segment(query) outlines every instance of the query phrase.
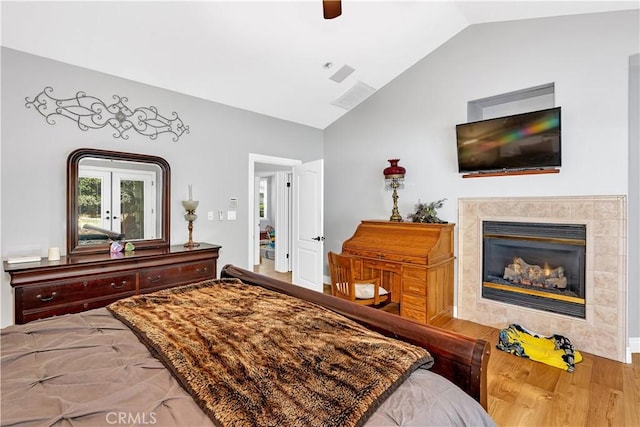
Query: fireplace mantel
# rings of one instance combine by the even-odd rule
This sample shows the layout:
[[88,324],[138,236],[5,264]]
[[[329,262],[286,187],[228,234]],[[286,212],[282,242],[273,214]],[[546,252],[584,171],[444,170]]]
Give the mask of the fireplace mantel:
[[[510,323],[516,323],[543,335],[559,334],[568,337],[579,350],[625,363],[627,346],[626,301],[626,198],[622,196],[579,196],[575,197],[495,198],[463,198],[459,200],[457,314],[459,318],[503,329]],[[482,221],[514,221],[552,223],[581,224],[586,225],[586,315],[584,319],[522,307],[483,298],[481,294],[482,268]]]

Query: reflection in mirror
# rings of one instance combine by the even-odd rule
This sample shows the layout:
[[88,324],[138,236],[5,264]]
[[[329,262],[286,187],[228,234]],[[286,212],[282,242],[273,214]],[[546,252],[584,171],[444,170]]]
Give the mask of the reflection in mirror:
[[153,247],[168,246],[169,231],[168,230],[169,166],[163,159],[151,156],[96,150],[80,149],[69,155],[68,174],[68,217],[68,253],[105,252],[112,242],[117,240],[131,242],[139,249]]

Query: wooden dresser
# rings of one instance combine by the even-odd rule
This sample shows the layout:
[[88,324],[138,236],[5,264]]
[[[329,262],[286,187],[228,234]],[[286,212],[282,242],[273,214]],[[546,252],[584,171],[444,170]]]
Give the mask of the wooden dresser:
[[186,248],[181,245],[160,249],[148,249],[135,251],[130,254],[119,253],[117,257],[110,254],[78,255],[63,257],[58,261],[49,261],[45,257],[38,262],[11,264],[4,262],[4,270],[11,275],[10,285],[14,288],[15,316],[15,324],[22,324],[38,319],[52,316],[79,312],[107,305],[116,300],[133,295],[145,293],[207,279],[216,278],[217,272],[217,262],[220,246],[202,243],[199,247]]
[[454,268],[453,242],[454,224],[432,224],[368,220],[362,222],[357,228],[354,235],[343,243],[342,252],[356,257],[357,278],[372,277],[381,277],[382,286],[392,292],[392,301],[400,304],[400,315],[417,321],[421,323],[439,326],[453,317],[453,290]]

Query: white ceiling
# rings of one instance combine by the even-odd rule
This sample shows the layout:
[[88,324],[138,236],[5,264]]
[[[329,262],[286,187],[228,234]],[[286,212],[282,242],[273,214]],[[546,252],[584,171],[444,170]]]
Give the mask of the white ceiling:
[[[486,22],[639,8],[639,1],[502,1],[371,1],[343,0],[342,16],[332,20],[323,20],[320,0],[292,1],[115,2],[82,1],[60,2],[2,1],[1,40],[3,46],[251,111],[323,129],[348,111],[330,104],[360,81],[377,90],[469,25]],[[328,78],[345,64],[356,70],[340,84]],[[324,68],[325,63],[333,63],[331,68]]]

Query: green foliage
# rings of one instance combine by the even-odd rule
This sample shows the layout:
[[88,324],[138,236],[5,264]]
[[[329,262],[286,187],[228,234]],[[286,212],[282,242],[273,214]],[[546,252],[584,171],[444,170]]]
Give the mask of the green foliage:
[[83,177],[79,177],[79,189],[78,200],[79,214],[94,217],[100,215],[101,197],[101,181],[99,178]]
[[441,220],[437,217],[437,212],[436,210],[442,207],[446,198],[434,202],[428,203],[430,204],[419,203],[415,205],[416,212],[407,216],[412,219],[413,222],[424,223],[447,223]]

